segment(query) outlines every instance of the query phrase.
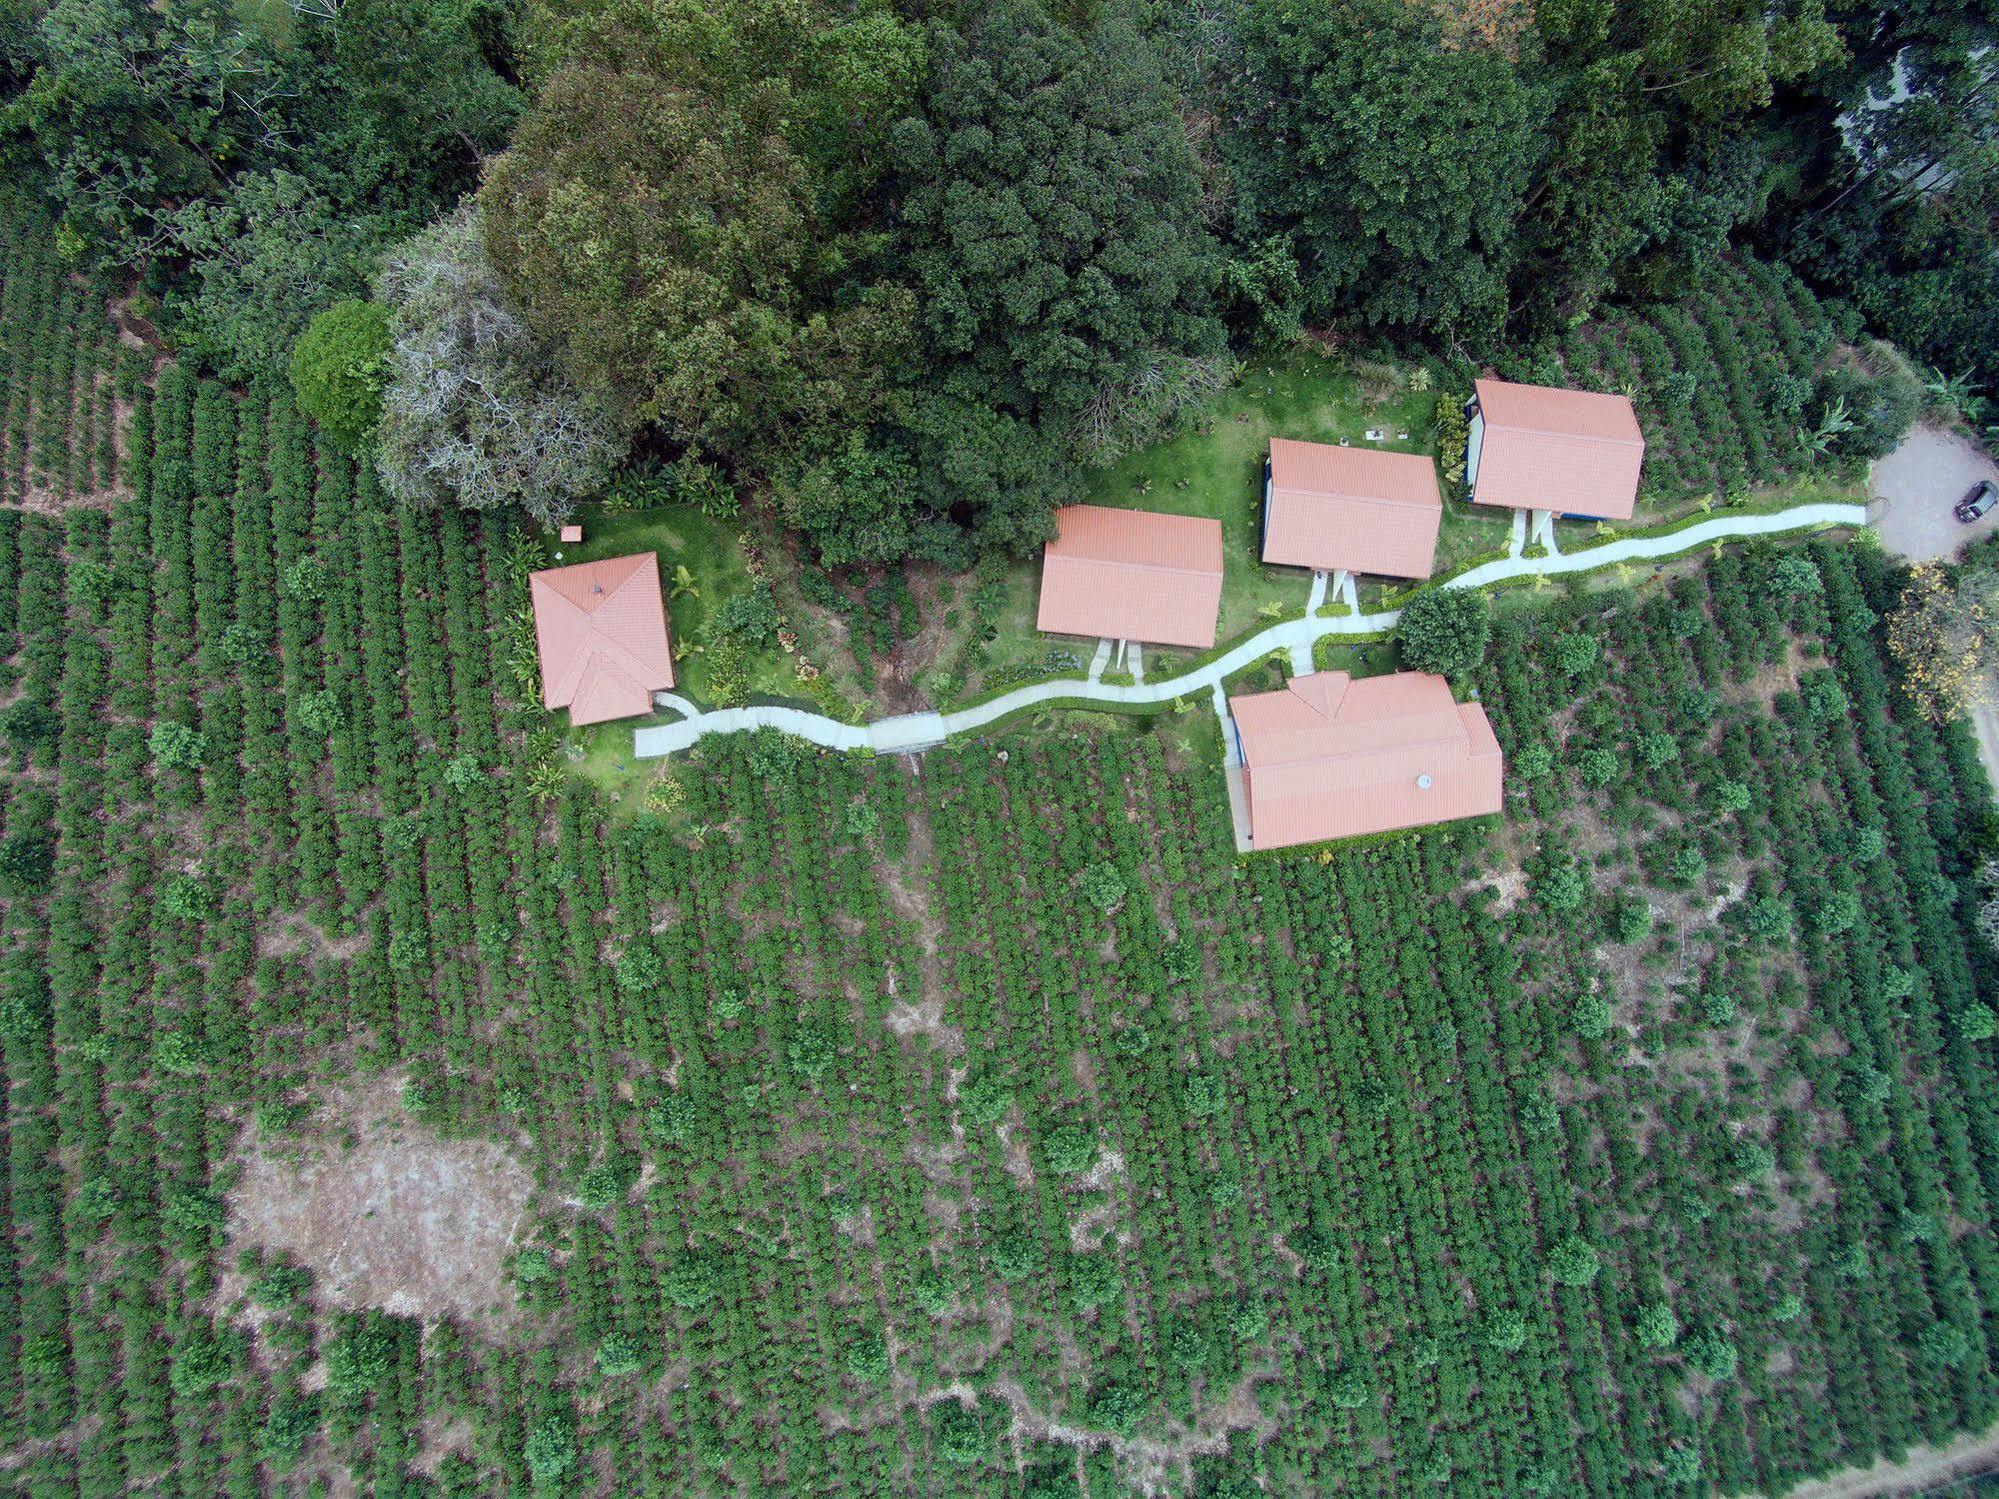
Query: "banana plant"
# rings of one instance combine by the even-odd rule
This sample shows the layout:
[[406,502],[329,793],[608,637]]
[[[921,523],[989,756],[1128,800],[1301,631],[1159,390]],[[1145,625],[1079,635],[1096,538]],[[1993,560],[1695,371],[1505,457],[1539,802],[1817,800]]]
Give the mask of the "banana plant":
[[528,790],[536,801],[545,803],[554,799],[561,793],[565,779],[565,770],[559,761],[549,760],[536,764],[530,769],[528,777]]
[[1817,427],[1797,434],[1804,450],[1814,458],[1826,456],[1836,438],[1855,429],[1857,424],[1848,414],[1844,398],[1838,396],[1823,409]]
[[1925,391],[1937,405],[1949,407],[1970,422],[1977,422],[1982,418],[1989,404],[1986,398],[1977,392],[1973,384],[1973,370],[1967,369],[1955,375],[1945,375],[1940,368],[1931,367],[1929,380],[1925,382]]
[[510,535],[504,557],[505,571],[517,586],[524,587],[528,574],[542,566],[544,561],[544,551],[540,538],[524,529],[517,529]]

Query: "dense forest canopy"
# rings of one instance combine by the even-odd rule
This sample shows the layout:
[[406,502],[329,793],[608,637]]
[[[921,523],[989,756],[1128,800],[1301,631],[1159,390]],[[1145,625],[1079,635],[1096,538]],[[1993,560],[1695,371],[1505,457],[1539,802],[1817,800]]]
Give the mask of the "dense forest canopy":
[[[1337,1],[1119,0],[1074,6],[763,0],[643,5],[624,0],[301,0],[241,7],[215,0],[10,0],[0,11],[0,163],[55,207],[64,255],[136,299],[177,352],[230,381],[283,372],[315,314],[396,291],[382,276],[474,197],[485,266],[517,335],[463,356],[560,372],[559,389],[581,404],[552,453],[529,421],[516,458],[538,514],[560,514],[630,450],[762,497],[830,563],[922,556],[961,566],[980,551],[1032,546],[1087,464],[1114,460],[1224,378],[1230,359],[1306,328],[1483,363],[1501,348],[1536,348],[1604,309],[1685,295],[1728,253],[1782,258],[1923,361],[1977,386],[1998,378],[1994,62],[1999,9],[1981,0],[1885,7],[1788,0]],[[383,378],[361,383],[398,408],[389,316],[376,316],[374,353],[322,336]],[[440,464],[405,445],[382,461],[397,493]],[[488,369],[470,379],[523,390],[538,382]]]

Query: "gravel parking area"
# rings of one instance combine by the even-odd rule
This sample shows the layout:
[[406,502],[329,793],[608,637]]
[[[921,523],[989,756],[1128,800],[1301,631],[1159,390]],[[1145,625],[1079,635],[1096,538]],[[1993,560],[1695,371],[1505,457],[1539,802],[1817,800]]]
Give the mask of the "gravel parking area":
[[1912,560],[1934,560],[1953,556],[1966,542],[1999,529],[1999,508],[1971,526],[1957,522],[1952,509],[1981,477],[1999,481],[1999,465],[1967,438],[1918,425],[1895,451],[1878,461],[1873,469],[1870,519],[1887,549]]

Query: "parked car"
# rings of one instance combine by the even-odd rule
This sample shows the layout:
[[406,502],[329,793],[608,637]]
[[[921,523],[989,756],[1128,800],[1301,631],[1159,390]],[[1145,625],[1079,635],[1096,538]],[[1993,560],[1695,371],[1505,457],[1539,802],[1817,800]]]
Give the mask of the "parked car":
[[1990,480],[1981,480],[1955,507],[1956,518],[1961,522],[1969,523],[1978,520],[1999,504],[1999,485]]

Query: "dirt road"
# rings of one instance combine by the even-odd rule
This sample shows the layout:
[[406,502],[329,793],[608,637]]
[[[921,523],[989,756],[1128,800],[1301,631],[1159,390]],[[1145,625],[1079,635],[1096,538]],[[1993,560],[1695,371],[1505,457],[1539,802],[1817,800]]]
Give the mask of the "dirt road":
[[1871,479],[1874,502],[1869,506],[1870,521],[1889,550],[1912,560],[1934,560],[1954,555],[1966,542],[1999,529],[1999,508],[1970,526],[1956,521],[1952,508],[1982,477],[1999,481],[1999,465],[1964,436],[1918,425],[1895,451],[1875,463]]
[[1910,1496],[1936,1492],[1950,1484],[1999,1469],[1999,1427],[1983,1433],[1968,1434],[1942,1448],[1913,1448],[1903,1463],[1891,1465],[1881,1461],[1865,1469],[1850,1469],[1787,1491],[1784,1499],[1869,1499],[1873,1496]]
[[1989,689],[1987,700],[1969,709],[1971,722],[1979,748],[1981,762],[1992,787],[1999,792],[1999,706],[1993,706],[1999,699],[1999,694]]

